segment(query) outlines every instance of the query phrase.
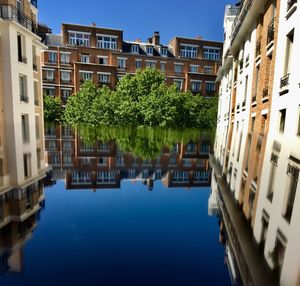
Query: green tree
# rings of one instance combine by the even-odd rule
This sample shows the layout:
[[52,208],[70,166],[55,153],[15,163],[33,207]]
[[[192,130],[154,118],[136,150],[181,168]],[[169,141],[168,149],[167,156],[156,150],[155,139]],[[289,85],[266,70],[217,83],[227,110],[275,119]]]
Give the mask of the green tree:
[[44,120],[47,122],[60,122],[62,118],[63,110],[61,103],[59,99],[52,96],[46,95],[45,94],[43,98],[44,114]]

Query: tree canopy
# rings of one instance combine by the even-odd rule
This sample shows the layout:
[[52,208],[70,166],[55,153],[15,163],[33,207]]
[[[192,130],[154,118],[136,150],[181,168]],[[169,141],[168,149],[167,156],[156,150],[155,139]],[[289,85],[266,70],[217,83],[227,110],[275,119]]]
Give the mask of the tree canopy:
[[205,98],[199,94],[195,96],[189,92],[179,92],[176,85],[171,86],[167,86],[163,75],[158,70],[146,69],[142,71],[140,70],[134,75],[127,75],[118,82],[116,90],[112,90],[105,86],[98,88],[90,81],[85,82],[82,86],[79,92],[69,98],[67,102],[64,114],[64,118],[65,122],[73,126],[82,125],[94,126],[101,125],[141,126],[182,127],[193,127],[210,128],[215,126],[217,114],[217,97]]
[[63,111],[60,100],[57,98],[51,96],[45,95],[44,96],[43,100],[44,110],[44,117],[46,122],[60,122],[62,118],[63,112]]

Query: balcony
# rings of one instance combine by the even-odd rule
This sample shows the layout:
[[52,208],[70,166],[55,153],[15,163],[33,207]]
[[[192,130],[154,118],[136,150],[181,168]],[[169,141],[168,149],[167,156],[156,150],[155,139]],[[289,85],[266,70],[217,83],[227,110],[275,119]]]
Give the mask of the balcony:
[[236,17],[235,18],[233,25],[232,33],[231,38],[231,44],[233,43],[244,21],[248,13],[251,9],[254,2],[254,0],[246,0],[241,3],[240,10]]
[[252,107],[256,106],[257,104],[257,94],[254,94],[252,97]]
[[[33,20],[21,11],[16,8],[15,6],[6,4],[2,4],[4,5],[0,5],[0,18],[2,18],[5,20],[13,20],[17,22],[32,32],[36,34],[38,34],[38,24]],[[36,3],[38,1],[30,1]]]
[[288,72],[288,74],[281,78],[280,81],[280,88],[282,89],[288,86],[289,84],[290,75]]
[[291,10],[292,7],[296,4],[297,4],[297,0],[288,0],[287,3],[287,12]]
[[261,38],[260,36],[256,43],[256,58],[260,57],[261,53]]
[[273,46],[275,31],[275,16],[270,22],[268,26],[267,39],[267,49],[269,49],[272,44]]

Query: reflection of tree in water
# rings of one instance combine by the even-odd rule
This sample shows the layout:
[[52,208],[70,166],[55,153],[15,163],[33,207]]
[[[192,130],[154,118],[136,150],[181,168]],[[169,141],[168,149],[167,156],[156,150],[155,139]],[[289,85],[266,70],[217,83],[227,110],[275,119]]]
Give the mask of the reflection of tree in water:
[[140,127],[136,128],[132,127],[109,127],[105,126],[95,127],[90,127],[82,126],[78,128],[78,133],[81,139],[86,143],[94,143],[101,140],[104,144],[114,139],[120,151],[129,152],[136,156],[146,159],[155,159],[161,152],[164,147],[170,148],[175,144],[180,143],[187,144],[192,141],[195,142],[200,140],[204,140],[212,142],[214,131],[212,130],[201,131],[198,129],[169,129],[158,127],[154,128],[148,127]]

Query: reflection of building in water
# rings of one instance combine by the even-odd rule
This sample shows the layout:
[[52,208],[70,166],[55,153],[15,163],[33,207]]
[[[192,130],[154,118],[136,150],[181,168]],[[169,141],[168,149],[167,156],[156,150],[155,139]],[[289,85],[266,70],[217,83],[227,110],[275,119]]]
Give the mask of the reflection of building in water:
[[[37,14],[36,1],[8,1],[0,0],[0,194],[14,187],[22,187],[27,185],[43,176],[45,171],[44,150],[44,137],[42,104],[41,71],[40,57],[41,49],[45,47],[41,43],[38,35]],[[17,3],[16,6],[11,3]]]
[[23,271],[23,247],[27,241],[31,238],[32,233],[36,226],[40,210],[44,205],[44,197],[42,181],[38,181],[22,189],[13,189],[4,193],[0,194],[0,273],[3,273],[7,271],[15,272],[19,272]]
[[258,1],[246,1],[241,1],[239,8],[228,6],[225,15],[225,30],[226,34],[223,64],[218,77],[221,82],[221,87],[218,123],[215,146],[215,157],[222,168],[222,172],[234,198],[240,205],[244,215],[251,224],[256,242],[260,245],[269,267],[279,274],[281,285],[300,285],[300,252],[299,239],[300,225],[298,220],[300,213],[300,186],[299,182],[300,156],[300,108],[300,97],[295,95],[299,93],[299,83],[300,75],[298,65],[300,55],[294,51],[300,50],[300,35],[297,29],[299,22],[300,12],[297,6],[297,1],[262,0]]
[[53,166],[53,174],[56,179],[61,179],[65,173],[67,189],[76,189],[119,188],[121,180],[125,179],[136,180],[141,180],[148,185],[150,190],[153,186],[153,181],[161,179],[165,186],[170,187],[179,187],[208,186],[210,181],[210,170],[208,158],[208,154],[210,149],[210,143],[208,139],[203,138],[185,145],[180,143],[176,144],[171,148],[164,147],[157,158],[153,160],[138,157],[129,152],[122,152],[118,147],[114,140],[107,142],[96,142],[92,144],[86,143],[73,133],[71,129],[67,127],[50,125],[46,129],[46,146],[48,163]]

